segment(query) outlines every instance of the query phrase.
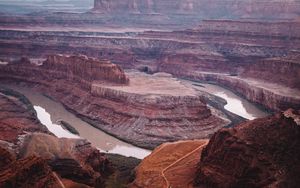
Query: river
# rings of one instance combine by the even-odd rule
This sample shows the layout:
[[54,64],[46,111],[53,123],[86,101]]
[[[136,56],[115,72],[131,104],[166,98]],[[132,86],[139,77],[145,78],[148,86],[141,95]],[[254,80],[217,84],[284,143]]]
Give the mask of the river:
[[[125,156],[142,159],[151,153],[151,151],[137,147],[122,141],[96,128],[85,122],[68,111],[60,104],[43,95],[28,88],[17,86],[13,86],[6,86],[21,93],[27,97],[33,105],[39,119],[53,134],[60,138],[85,138],[95,147],[104,152],[118,154]],[[255,105],[240,97],[228,90],[216,85],[200,83],[196,82],[184,81],[189,83],[197,90],[203,92],[203,91],[220,97],[226,100],[227,102],[225,109],[231,112],[247,119],[253,119],[269,115],[255,106]],[[57,122],[64,121],[70,124],[78,131],[80,136],[73,134],[64,128]]]
[[237,95],[231,91],[217,85],[204,83],[189,81],[183,80],[183,82],[186,82],[190,84],[197,90],[206,92],[224,99],[228,103],[223,107],[227,110],[246,119],[251,120],[258,118],[265,117],[269,115],[268,113],[259,108],[254,104],[243,98]]
[[[50,131],[58,137],[61,138],[84,138],[88,140],[92,145],[100,150],[100,151],[108,153],[118,154],[129,157],[134,157],[139,159],[143,159],[151,153],[151,151],[134,146],[118,139],[94,127],[80,119],[70,112],[65,109],[61,104],[52,100],[45,96],[30,89],[18,86],[4,86],[10,88],[21,93],[28,98],[33,105],[39,119],[48,129]],[[58,122],[63,120],[71,125],[78,131],[80,136],[73,134],[67,130],[63,128]]]

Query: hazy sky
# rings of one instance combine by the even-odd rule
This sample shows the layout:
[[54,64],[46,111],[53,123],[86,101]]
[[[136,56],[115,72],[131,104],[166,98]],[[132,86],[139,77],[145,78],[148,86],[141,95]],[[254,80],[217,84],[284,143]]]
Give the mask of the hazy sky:
[[62,3],[67,4],[65,3],[80,5],[89,6],[93,5],[93,0],[0,0],[0,3],[10,4],[14,4],[14,5],[18,4],[37,3],[45,3],[45,2],[50,4],[57,3]]

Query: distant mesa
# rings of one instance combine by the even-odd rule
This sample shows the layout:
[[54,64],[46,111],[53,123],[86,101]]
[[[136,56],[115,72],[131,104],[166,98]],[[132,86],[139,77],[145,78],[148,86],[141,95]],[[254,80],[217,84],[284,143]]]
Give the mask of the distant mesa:
[[283,1],[277,0],[267,1],[255,0],[251,1],[233,0],[226,1],[226,2],[218,0],[94,0],[94,11],[97,12],[107,13],[111,12],[128,13],[139,13],[144,14],[148,13],[171,14],[194,14],[210,16],[228,16],[226,17],[238,16],[243,18],[250,17],[261,17],[270,18],[279,17],[282,19],[295,18],[299,15],[300,11],[300,2],[293,0]]

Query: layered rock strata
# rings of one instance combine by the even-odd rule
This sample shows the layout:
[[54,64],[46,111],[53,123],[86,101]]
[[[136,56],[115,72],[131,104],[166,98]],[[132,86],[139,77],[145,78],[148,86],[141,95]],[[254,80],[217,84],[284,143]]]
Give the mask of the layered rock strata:
[[231,129],[223,129],[217,132],[211,139],[209,143],[202,153],[197,177],[195,181],[196,186],[209,187],[297,187],[299,184],[299,175],[300,169],[299,158],[300,153],[299,146],[300,142],[299,138],[300,130],[299,124],[296,123],[299,118],[299,112],[291,110],[283,114],[279,114],[269,117],[255,120],[243,123],[235,128]]
[[0,144],[1,159],[0,168],[0,187],[64,187],[62,179],[72,180],[76,184],[81,184],[94,187],[103,187],[106,175],[111,173],[108,161],[98,150],[94,148],[86,140],[74,139],[60,139],[51,134],[38,120],[31,105],[25,97],[11,90],[1,88],[0,93],[0,104],[1,108],[0,115],[0,127],[1,131]]
[[42,187],[51,188],[63,188],[64,186],[56,175],[47,164],[47,163],[44,159],[34,156],[23,159],[16,160],[8,150],[1,148],[0,150],[1,154],[1,158],[4,162],[6,160],[5,166],[1,166],[0,171],[0,187],[29,187],[38,188]]
[[[198,28],[182,31],[166,32],[152,31],[140,33],[135,31],[127,33],[104,33],[83,31],[79,32],[62,32],[36,31],[32,30],[26,31],[0,31],[0,55],[12,57],[26,55],[41,58],[50,52],[65,53],[82,53],[93,57],[110,59],[124,68],[133,68],[152,73],[159,71],[166,72],[185,78],[194,79],[200,81],[208,81],[200,75],[207,74],[213,75],[217,73],[226,75],[209,80],[221,85],[226,82],[225,86],[235,91],[238,83],[238,93],[251,101],[258,103],[269,109],[277,111],[284,110],[288,107],[299,108],[299,75],[300,67],[298,62],[300,49],[299,32],[300,23],[295,21],[273,22],[250,21],[216,20],[204,20]],[[227,80],[221,82],[218,80]]]
[[[140,146],[151,148],[165,141],[172,141],[191,138],[207,138],[214,132],[230,123],[227,119],[214,114],[210,111],[205,102],[193,89],[189,89],[181,84],[169,75],[156,75],[152,76],[134,72],[128,74],[130,81],[128,84],[128,79],[119,68],[116,72],[111,70],[107,73],[115,73],[116,83],[111,82],[113,75],[102,80],[99,79],[88,82],[80,77],[81,74],[88,72],[84,65],[80,66],[80,71],[75,74],[64,71],[67,66],[70,71],[75,67],[79,68],[77,64],[81,65],[90,60],[79,57],[75,60],[71,57],[60,57],[50,57],[41,65],[35,65],[28,63],[21,62],[2,66],[0,71],[2,80],[8,79],[25,82],[30,86],[57,99],[69,109],[94,126],[122,139]],[[120,84],[120,78],[122,78],[126,84]],[[99,74],[100,79],[107,74]],[[114,68],[119,66],[113,65],[109,65]],[[101,70],[96,72],[101,73]],[[179,90],[184,92],[177,92]]]
[[176,72],[173,72],[174,75],[187,79],[196,80],[202,81],[215,84],[220,85],[229,89],[239,94],[254,103],[266,109],[274,111],[280,111],[285,110],[291,108],[300,109],[300,93],[299,89],[291,88],[284,85],[273,83],[269,83],[263,80],[256,79],[250,78],[245,78],[236,76],[232,76],[229,74],[216,73],[208,72],[185,72],[184,74]]
[[[277,23],[248,22],[220,20],[218,21],[204,21],[199,28],[179,34],[174,33],[170,36],[179,36],[183,39],[187,40],[188,38],[203,41],[210,46],[210,48],[192,49],[182,49],[175,51],[165,52],[158,70],[168,72],[184,78],[198,80],[213,82],[227,87],[256,103],[261,104],[267,108],[277,111],[285,110],[291,107],[299,109],[299,81],[300,65],[297,60],[299,56],[299,43],[294,41],[299,41],[299,23],[289,23],[287,22]],[[149,33],[151,36],[156,33]]]

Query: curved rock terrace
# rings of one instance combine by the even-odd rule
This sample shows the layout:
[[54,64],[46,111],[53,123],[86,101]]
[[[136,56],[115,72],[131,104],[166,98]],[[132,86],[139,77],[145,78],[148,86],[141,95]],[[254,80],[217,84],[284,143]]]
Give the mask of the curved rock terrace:
[[158,73],[150,75],[136,71],[130,71],[126,73],[118,66],[106,61],[100,61],[82,56],[69,56],[55,55],[49,57],[40,65],[35,65],[28,59],[22,59],[18,62],[11,63],[0,68],[1,78],[11,83],[18,81],[24,82],[27,86],[32,87],[38,91],[49,95],[62,103],[69,109],[97,128],[133,144],[148,148],[152,148],[166,141],[171,141],[195,138],[207,138],[211,134],[220,128],[229,124],[230,120],[225,117],[221,117],[209,108],[208,108],[204,99],[196,93],[194,89],[188,88],[177,79],[168,74],[162,73]]

